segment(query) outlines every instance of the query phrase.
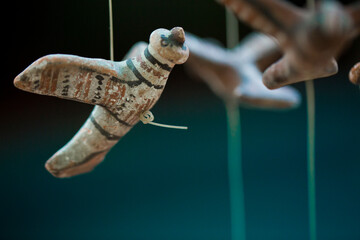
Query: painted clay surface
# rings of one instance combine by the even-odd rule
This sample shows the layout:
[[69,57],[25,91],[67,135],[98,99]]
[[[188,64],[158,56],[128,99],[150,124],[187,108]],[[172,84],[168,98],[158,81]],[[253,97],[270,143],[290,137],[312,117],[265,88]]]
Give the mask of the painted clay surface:
[[263,82],[268,88],[273,89],[294,83],[329,76],[337,73],[338,69],[337,63],[335,59],[346,44],[358,33],[359,27],[359,2],[345,8],[335,1],[321,1],[314,12],[297,7],[286,1],[278,0],[220,0],[220,2],[235,12],[239,19],[247,23],[255,29],[276,39],[284,53],[283,57],[277,62],[270,66],[263,74]]
[[[242,105],[258,108],[283,109],[293,108],[299,105],[301,101],[301,97],[298,91],[290,86],[275,90],[268,90],[261,81],[262,75],[257,63],[264,57],[278,56],[278,48],[276,43],[270,38],[262,34],[252,34],[243,40],[238,46],[233,49],[228,50],[213,42],[208,40],[202,39],[192,34],[188,33],[186,42],[190,50],[190,55],[188,60],[185,65],[193,74],[205,81],[216,94],[227,102],[235,102]],[[260,68],[267,64],[266,61],[260,63]]]
[[188,59],[189,51],[185,43],[185,34],[182,28],[176,27],[170,31],[163,29],[156,30],[151,34],[149,45],[145,43],[138,43],[128,52],[127,60],[116,62],[100,59],[92,59],[69,55],[48,55],[37,60],[16,77],[14,81],[15,86],[23,90],[39,94],[52,96],[97,105],[94,109],[85,123],[74,137],[62,148],[49,159],[46,164],[46,169],[56,177],[68,177],[91,171],[95,166],[101,162],[109,151],[139,120],[141,114],[152,108],[159,98],[164,88],[170,73],[175,64],[182,64]]
[[360,62],[358,63],[350,70],[349,77],[350,80],[353,84],[360,85]]

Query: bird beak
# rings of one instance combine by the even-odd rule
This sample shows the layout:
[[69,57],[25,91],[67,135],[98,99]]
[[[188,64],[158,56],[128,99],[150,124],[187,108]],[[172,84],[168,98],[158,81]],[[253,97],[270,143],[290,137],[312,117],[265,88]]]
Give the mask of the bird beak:
[[184,44],[185,40],[185,33],[183,29],[184,28],[179,27],[175,27],[171,29],[171,33],[169,37],[169,39],[178,45],[182,46]]

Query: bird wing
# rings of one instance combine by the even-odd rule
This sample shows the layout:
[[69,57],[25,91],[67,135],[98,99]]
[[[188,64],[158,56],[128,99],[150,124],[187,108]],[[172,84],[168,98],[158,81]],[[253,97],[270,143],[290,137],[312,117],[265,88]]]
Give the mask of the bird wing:
[[232,66],[222,63],[214,62],[208,59],[197,56],[190,53],[190,55],[185,65],[186,69],[194,76],[204,81],[212,90],[215,93],[222,99],[228,100],[236,98],[234,94],[234,90],[241,82],[236,71]]
[[259,67],[262,71],[267,67],[278,59],[281,55],[280,49],[278,45],[274,39],[264,34],[256,32],[253,32],[242,39],[240,43],[236,47],[231,50],[234,59],[238,62],[256,62]]
[[187,32],[186,35],[186,44],[188,45],[190,52],[191,55],[196,55],[197,57],[207,59],[214,62],[222,63],[226,63],[229,56],[226,49],[219,45],[214,42],[216,41],[206,40],[198,37],[193,34]]
[[282,47],[287,45],[288,42],[292,40],[291,37],[294,26],[304,18],[306,11],[288,2],[281,0],[217,0],[233,11],[239,19],[246,23],[258,31],[276,38],[279,43]]
[[190,50],[190,54],[185,66],[186,70],[195,77],[199,78],[209,85],[209,86],[220,98],[234,98],[233,91],[241,81],[238,76],[236,70],[232,67],[230,62],[232,61],[231,54],[224,48],[210,41],[198,37],[190,33],[186,33],[186,42]]
[[16,77],[14,81],[15,86],[23,90],[30,92],[78,101],[90,104],[102,104],[107,101],[108,90],[112,79],[116,79],[117,75],[116,66],[114,62],[102,59],[97,59],[87,58],[71,55],[55,54],[45,56],[37,60]]

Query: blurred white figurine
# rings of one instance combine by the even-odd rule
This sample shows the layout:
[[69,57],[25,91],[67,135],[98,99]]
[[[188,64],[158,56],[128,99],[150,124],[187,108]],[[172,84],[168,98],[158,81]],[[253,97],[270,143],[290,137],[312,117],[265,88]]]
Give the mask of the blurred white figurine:
[[262,73],[260,68],[265,68],[268,66],[258,66],[259,61],[266,58],[274,58],[271,56],[279,56],[279,49],[276,43],[270,38],[262,34],[254,33],[245,38],[238,46],[233,49],[226,49],[213,41],[202,39],[188,32],[186,34],[186,43],[189,47],[190,53],[188,60],[184,66],[193,74],[205,81],[209,86],[219,97],[228,102],[233,102],[250,107],[274,109],[287,109],[297,107],[301,101],[301,97],[298,91],[291,87],[285,87],[274,90],[268,90],[262,82]]

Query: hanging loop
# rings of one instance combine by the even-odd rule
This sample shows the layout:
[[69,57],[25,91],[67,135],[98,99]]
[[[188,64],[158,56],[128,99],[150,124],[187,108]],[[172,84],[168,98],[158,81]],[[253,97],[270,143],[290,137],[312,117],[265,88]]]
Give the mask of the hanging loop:
[[154,116],[150,111],[146,111],[140,114],[140,121],[141,121],[145,124],[150,124],[161,127],[168,128],[177,129],[186,130],[189,128],[186,126],[177,126],[164,124],[153,122],[154,118]]

